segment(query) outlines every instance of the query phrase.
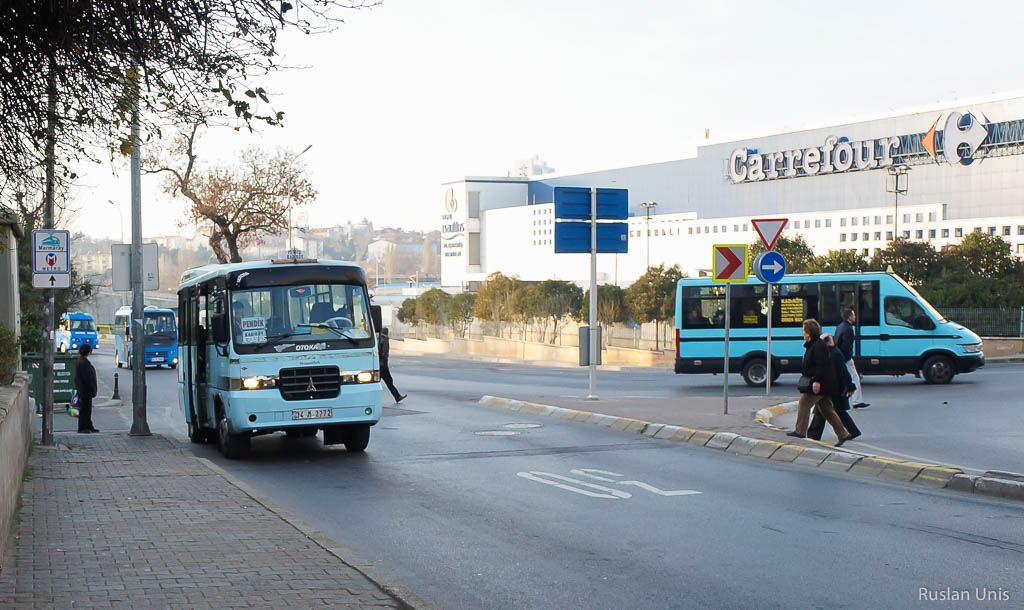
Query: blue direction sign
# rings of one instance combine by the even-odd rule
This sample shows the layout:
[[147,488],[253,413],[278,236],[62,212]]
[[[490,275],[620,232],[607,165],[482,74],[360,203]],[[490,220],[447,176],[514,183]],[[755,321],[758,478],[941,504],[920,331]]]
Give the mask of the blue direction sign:
[[[591,222],[556,222],[554,230],[554,241],[555,253],[589,253],[591,246]],[[628,223],[597,223],[597,253],[628,253]]]
[[786,262],[783,256],[775,250],[762,253],[755,258],[754,265],[755,275],[762,281],[770,284],[780,282],[786,273]]
[[[554,192],[554,210],[556,219],[585,220],[591,220],[591,189],[587,187],[555,187]],[[597,219],[606,220],[625,220],[628,216],[628,189],[597,188]]]

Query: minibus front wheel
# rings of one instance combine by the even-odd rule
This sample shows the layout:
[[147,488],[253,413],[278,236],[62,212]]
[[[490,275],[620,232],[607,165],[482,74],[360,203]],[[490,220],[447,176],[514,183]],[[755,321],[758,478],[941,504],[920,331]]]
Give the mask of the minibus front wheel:
[[245,452],[249,449],[251,437],[243,434],[235,434],[231,432],[228,419],[225,417],[222,410],[218,408],[217,439],[218,449],[227,459],[237,459],[243,456]]
[[948,357],[940,355],[936,355],[928,358],[924,363],[922,367],[922,372],[925,382],[929,384],[946,384],[950,383],[955,374],[955,369],[953,363]]

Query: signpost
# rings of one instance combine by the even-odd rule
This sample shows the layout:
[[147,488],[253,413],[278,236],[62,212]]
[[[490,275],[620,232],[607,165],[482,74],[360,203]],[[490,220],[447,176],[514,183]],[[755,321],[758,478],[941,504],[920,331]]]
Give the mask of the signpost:
[[757,277],[766,284],[766,290],[768,305],[767,310],[766,373],[766,396],[770,396],[772,376],[772,357],[771,342],[773,291],[773,284],[779,282],[784,277],[786,270],[786,261],[781,254],[773,250],[780,235],[788,223],[788,219],[752,219],[752,224],[762,240],[767,250],[755,259],[754,266]]
[[32,234],[33,244],[33,287],[45,289],[52,288],[70,288],[70,261],[69,257],[70,243],[70,235],[68,230],[33,230]]
[[746,282],[748,274],[748,251],[746,245],[713,245],[713,252],[712,281],[718,283],[726,283],[725,291],[724,322],[725,326],[724,343],[723,386],[724,414],[728,415],[729,342],[731,311],[731,283]]
[[[590,252],[590,287],[588,340],[589,392],[586,400],[597,400],[596,385],[596,367],[600,359],[600,334],[596,331],[597,291],[596,280],[597,274],[596,253],[624,253],[628,251],[628,233],[627,224],[623,222],[598,222],[613,220],[625,220],[628,216],[628,190],[591,187],[555,187],[554,192],[555,226],[554,253],[581,253]],[[589,248],[587,244],[587,234],[589,228]],[[585,219],[590,222],[578,222]]]

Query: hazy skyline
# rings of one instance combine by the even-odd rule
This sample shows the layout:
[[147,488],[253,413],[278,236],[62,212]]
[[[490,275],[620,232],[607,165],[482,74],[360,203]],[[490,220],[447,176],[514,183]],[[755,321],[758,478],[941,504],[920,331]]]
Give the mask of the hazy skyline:
[[[505,175],[514,159],[538,154],[561,174],[691,157],[709,128],[712,143],[805,127],[847,123],[857,119],[1019,91],[1023,57],[1012,37],[992,37],[992,19],[1013,20],[1023,12],[1014,2],[980,2],[965,11],[963,2],[862,2],[856,5],[809,2],[740,2],[736,3],[535,1],[500,3],[387,0],[372,10],[342,13],[348,22],[328,36],[289,35],[280,41],[285,63],[310,67],[275,75],[268,83],[274,108],[286,112],[284,128],[264,128],[255,137],[228,129],[208,133],[200,145],[207,162],[225,162],[251,144],[300,150],[313,145],[302,157],[321,195],[308,210],[309,225],[326,226],[366,217],[376,225],[430,231],[440,226],[441,182],[467,175]],[[108,164],[88,167],[71,204],[80,211],[67,228],[97,236],[120,237],[120,217],[107,200],[118,202],[129,235],[129,179],[125,160],[114,179]],[[143,234],[192,233],[175,225],[186,207],[161,192],[159,178],[143,177]]]

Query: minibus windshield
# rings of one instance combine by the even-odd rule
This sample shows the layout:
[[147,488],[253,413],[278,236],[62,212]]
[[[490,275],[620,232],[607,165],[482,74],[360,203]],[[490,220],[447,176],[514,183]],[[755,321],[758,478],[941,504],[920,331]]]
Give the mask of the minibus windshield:
[[325,283],[294,286],[275,286],[250,288],[232,291],[230,297],[232,336],[237,353],[256,353],[272,347],[274,351],[313,351],[374,346],[364,287],[358,285]]

